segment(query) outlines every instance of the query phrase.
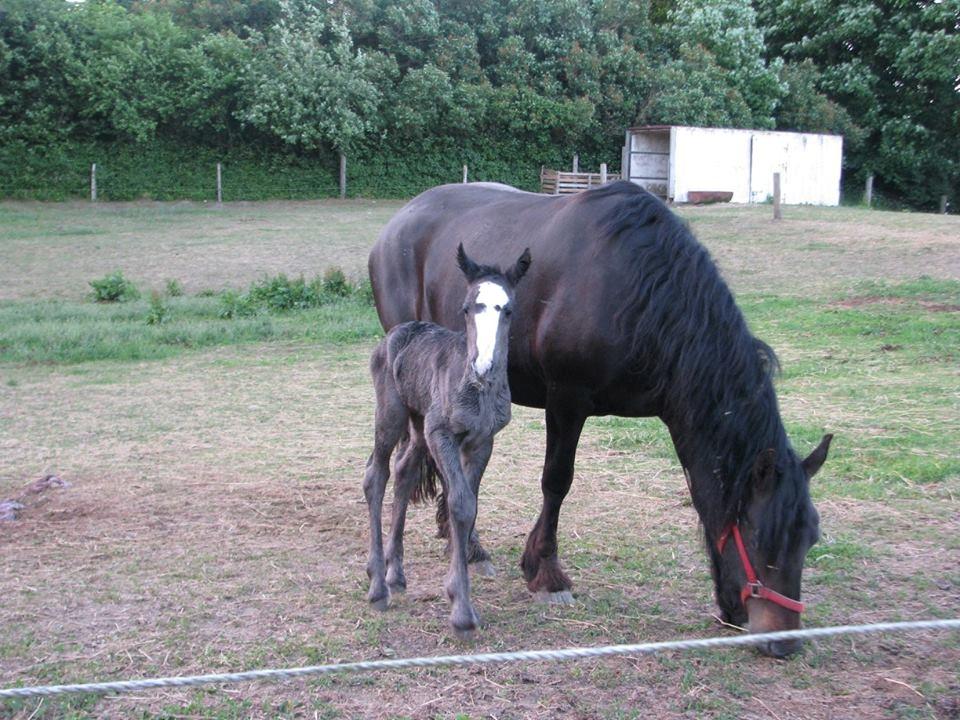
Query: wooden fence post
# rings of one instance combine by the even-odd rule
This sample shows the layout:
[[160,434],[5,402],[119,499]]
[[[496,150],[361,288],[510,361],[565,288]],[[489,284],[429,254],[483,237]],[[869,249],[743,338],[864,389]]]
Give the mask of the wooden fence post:
[[346,173],[347,160],[345,155],[342,151],[339,155],[340,164],[339,167],[339,198],[344,199],[346,195],[347,178]]
[[468,181],[468,167],[465,163],[462,167],[462,183],[467,183]]
[[93,163],[91,167],[90,186],[91,202],[97,202],[97,193],[96,170],[96,163]]
[[572,173],[579,173],[579,156],[576,152],[573,157],[572,166]]
[[865,193],[865,203],[868,208],[872,206],[873,184],[874,178],[873,174],[869,174],[866,180]]
[[778,172],[773,174],[773,214],[774,220],[778,220],[782,219],[781,206],[781,200],[780,173]]
[[600,168],[600,184],[603,185],[607,183],[607,163],[601,163]]
[[221,163],[218,162],[216,165],[216,199],[217,205],[222,205],[222,170]]
[[948,196],[945,194],[940,196],[940,214],[947,214]]

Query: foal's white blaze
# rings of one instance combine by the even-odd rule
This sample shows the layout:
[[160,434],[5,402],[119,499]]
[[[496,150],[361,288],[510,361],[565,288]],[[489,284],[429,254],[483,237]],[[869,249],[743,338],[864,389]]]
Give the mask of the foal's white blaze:
[[503,287],[493,282],[487,281],[479,285],[476,303],[486,306],[475,315],[477,353],[474,368],[478,376],[483,376],[491,367],[496,348],[497,336],[497,331],[503,307],[507,304],[509,298]]

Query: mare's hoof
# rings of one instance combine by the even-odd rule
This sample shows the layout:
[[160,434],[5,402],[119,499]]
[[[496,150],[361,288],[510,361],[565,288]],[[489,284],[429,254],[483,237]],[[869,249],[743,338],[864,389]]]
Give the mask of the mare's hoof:
[[576,603],[572,592],[568,590],[555,592],[539,591],[534,594],[534,600],[539,603],[555,605],[572,605]]
[[496,577],[496,570],[491,560],[483,560],[470,564],[469,566],[476,575],[484,577]]
[[382,612],[387,610],[389,605],[389,596],[386,596],[375,600],[371,600],[370,603],[371,607],[376,610]]

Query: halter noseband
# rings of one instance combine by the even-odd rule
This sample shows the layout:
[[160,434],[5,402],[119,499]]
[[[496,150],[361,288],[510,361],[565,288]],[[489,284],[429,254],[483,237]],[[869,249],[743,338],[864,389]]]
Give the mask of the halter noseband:
[[722,554],[728,539],[732,534],[740,558],[747,581],[741,591],[741,600],[745,605],[747,599],[753,598],[766,600],[793,612],[802,613],[805,607],[803,603],[792,599],[767,587],[761,583],[749,559],[738,524],[734,523],[723,530],[717,542],[718,551]]

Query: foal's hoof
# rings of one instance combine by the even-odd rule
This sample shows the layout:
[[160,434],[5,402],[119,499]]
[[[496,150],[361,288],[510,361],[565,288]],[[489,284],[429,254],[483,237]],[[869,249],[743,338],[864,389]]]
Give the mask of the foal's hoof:
[[372,608],[378,611],[383,612],[387,610],[389,605],[389,597],[384,597],[379,599],[371,601],[370,604]]
[[382,612],[387,610],[389,605],[389,594],[374,598],[367,597],[371,607],[376,610]]
[[475,640],[477,636],[477,627],[471,628],[452,628],[458,640],[466,642],[471,642]]
[[481,622],[477,613],[471,607],[465,610],[461,609],[455,609],[451,614],[449,621],[450,626],[458,639],[464,641],[469,641],[475,639],[477,632],[481,626]]
[[484,577],[496,577],[496,570],[491,560],[483,560],[470,564],[469,566],[476,575]]
[[555,592],[539,591],[533,594],[535,602],[553,605],[572,605],[576,603],[572,591],[566,590]]

